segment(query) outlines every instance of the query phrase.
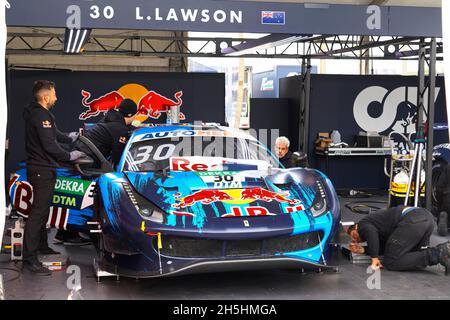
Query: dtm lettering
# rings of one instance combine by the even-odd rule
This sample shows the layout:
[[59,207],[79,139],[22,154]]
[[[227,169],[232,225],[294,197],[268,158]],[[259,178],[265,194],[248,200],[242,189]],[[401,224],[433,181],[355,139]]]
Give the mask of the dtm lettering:
[[172,21],[176,22],[180,21],[187,22],[196,22],[207,23],[211,21],[218,23],[228,22],[232,24],[242,24],[242,11],[237,11],[231,10],[227,12],[223,10],[217,10],[213,11],[206,9],[198,10],[200,9],[180,9],[170,8],[168,11],[164,12],[159,8],[155,8],[147,15],[142,11],[140,7],[136,7],[136,20],[141,21],[145,20],[166,21]]

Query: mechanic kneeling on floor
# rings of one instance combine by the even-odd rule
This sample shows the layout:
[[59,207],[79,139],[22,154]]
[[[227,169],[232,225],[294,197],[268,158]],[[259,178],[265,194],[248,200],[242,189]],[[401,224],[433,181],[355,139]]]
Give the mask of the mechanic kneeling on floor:
[[[440,264],[444,266],[446,275],[450,274],[450,241],[440,244],[435,247],[428,247],[431,234],[434,228],[434,220],[432,214],[424,208],[399,206],[392,208],[381,210],[371,214],[362,219],[356,224],[349,227],[347,231],[351,238],[350,250],[354,253],[367,254],[372,258],[372,268],[375,269],[385,266],[388,270],[399,271],[406,271],[423,269],[429,266]],[[358,243],[367,242],[367,247],[363,247]],[[380,257],[384,253],[383,265],[381,264]]]
[[[124,99],[120,104],[118,110],[109,110],[101,121],[85,131],[84,136],[92,142],[106,159],[111,156],[114,167],[119,163],[124,149],[129,137],[130,133],[133,129],[131,125],[137,112],[137,105],[132,99]],[[75,148],[96,159],[95,155],[92,152],[83,142],[79,141],[75,144]]]

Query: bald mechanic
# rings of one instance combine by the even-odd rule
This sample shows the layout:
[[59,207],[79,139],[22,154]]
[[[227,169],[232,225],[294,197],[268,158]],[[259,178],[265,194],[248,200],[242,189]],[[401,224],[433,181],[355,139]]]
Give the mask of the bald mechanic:
[[[432,214],[424,208],[400,206],[378,211],[369,215],[362,219],[356,224],[350,227],[347,231],[352,240],[350,250],[354,253],[366,254],[370,256],[372,260],[371,266],[374,270],[385,266],[388,270],[399,271],[406,271],[423,269],[429,266],[440,264],[444,266],[446,275],[450,274],[450,241],[440,244],[435,247],[429,247],[430,237],[434,227],[434,220]],[[380,260],[380,256],[384,254],[383,266]],[[367,242],[366,248],[359,244],[363,242]]]

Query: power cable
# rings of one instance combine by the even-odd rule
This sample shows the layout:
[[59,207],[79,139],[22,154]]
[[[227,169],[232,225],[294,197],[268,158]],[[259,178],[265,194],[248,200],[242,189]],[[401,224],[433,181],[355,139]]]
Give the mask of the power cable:
[[363,214],[369,214],[376,211],[380,210],[385,209],[385,206],[381,206],[371,205],[372,203],[379,204],[385,204],[389,203],[387,201],[377,200],[365,200],[363,201],[353,201],[345,203],[344,206],[354,213]]
[[18,274],[14,277],[10,279],[6,280],[4,280],[4,283],[6,283],[14,281],[20,278],[21,275],[21,271],[17,269],[13,268],[5,267],[0,267],[0,271],[3,270],[12,271],[17,273]]

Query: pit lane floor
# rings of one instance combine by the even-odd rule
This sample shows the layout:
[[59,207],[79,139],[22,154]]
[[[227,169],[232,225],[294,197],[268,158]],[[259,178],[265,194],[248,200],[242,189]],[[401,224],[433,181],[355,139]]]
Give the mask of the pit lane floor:
[[[166,299],[187,300],[191,299],[238,300],[281,300],[330,299],[335,300],[358,299],[441,299],[450,300],[450,276],[446,277],[441,266],[430,267],[423,271],[411,272],[394,272],[381,270],[380,289],[369,289],[367,285],[368,278],[372,275],[367,273],[368,264],[351,264],[344,256],[340,260],[340,273],[329,271],[324,273],[308,272],[304,273],[294,270],[268,270],[192,275],[168,278],[135,280],[121,277],[118,283],[115,278],[104,278],[98,284],[94,275],[92,264],[96,254],[93,246],[75,247],[66,247],[52,244],[53,248],[70,256],[70,265],[78,265],[81,270],[81,296],[85,299],[113,300],[118,299],[149,299],[153,300]],[[21,273],[1,269],[0,272],[4,275],[6,299],[15,300],[30,299],[34,300],[67,299],[70,292],[66,285],[69,275],[64,271],[55,271],[51,276],[45,277],[33,276],[27,272]],[[341,198],[342,214],[342,221],[357,221],[365,216],[353,213],[343,206],[349,199]],[[2,254],[0,268],[17,268],[21,265],[8,262],[8,255]],[[430,239],[433,245],[449,240],[450,236],[440,238],[435,231]],[[49,240],[53,239],[54,231],[49,236]],[[10,242],[6,237],[4,242]],[[384,198],[374,198],[379,200]]]

